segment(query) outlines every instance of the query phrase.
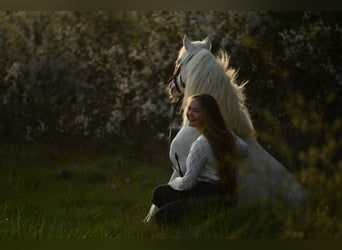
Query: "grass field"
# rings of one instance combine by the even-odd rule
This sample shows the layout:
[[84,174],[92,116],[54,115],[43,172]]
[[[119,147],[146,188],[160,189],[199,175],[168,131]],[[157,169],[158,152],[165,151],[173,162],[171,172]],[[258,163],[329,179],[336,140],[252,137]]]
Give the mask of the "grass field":
[[214,208],[205,211],[198,209],[181,224],[168,227],[160,227],[153,223],[146,225],[141,222],[148,211],[153,187],[167,181],[171,172],[166,153],[161,152],[153,155],[137,156],[131,152],[101,153],[55,151],[43,149],[24,149],[0,151],[0,239],[7,239],[172,239],[187,238],[191,239],[252,238],[340,238],[342,234],[341,183],[341,173],[325,186],[324,177],[306,183],[312,200],[310,213],[304,216],[285,212],[271,212],[263,213],[251,211],[242,215],[235,212]]

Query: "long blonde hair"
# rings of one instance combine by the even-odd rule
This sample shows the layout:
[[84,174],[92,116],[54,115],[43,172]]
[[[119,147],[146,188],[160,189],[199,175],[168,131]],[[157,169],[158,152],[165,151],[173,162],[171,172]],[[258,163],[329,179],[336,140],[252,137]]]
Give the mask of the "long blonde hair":
[[[197,94],[188,98],[188,104],[193,100],[197,100],[201,108],[203,123],[203,130],[201,132],[207,139],[211,147],[215,161],[215,166],[220,176],[223,187],[229,196],[228,195],[229,201],[236,206],[237,200],[237,192],[236,169],[236,152],[234,135],[227,127],[219,107],[215,99],[211,95],[205,94]],[[187,112],[187,106],[183,112]]]

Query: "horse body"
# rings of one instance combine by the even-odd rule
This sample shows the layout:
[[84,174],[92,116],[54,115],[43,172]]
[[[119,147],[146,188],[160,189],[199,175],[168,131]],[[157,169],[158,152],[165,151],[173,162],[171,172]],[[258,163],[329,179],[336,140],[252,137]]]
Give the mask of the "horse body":
[[244,139],[248,146],[249,154],[245,160],[239,161],[237,165],[238,171],[238,177],[237,175],[240,190],[239,197],[240,205],[246,207],[255,204],[259,205],[263,207],[267,205],[281,202],[281,203],[293,208],[298,207],[306,207],[308,204],[308,198],[305,190],[289,171],[260,145],[255,137]]

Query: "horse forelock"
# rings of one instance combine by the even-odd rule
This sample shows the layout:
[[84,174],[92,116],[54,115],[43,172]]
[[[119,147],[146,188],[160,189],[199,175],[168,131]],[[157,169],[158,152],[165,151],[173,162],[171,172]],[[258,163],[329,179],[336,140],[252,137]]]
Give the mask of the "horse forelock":
[[[208,50],[199,50],[182,69],[181,74],[186,84],[182,106],[184,108],[187,100],[191,95],[199,93],[205,93],[210,94],[216,98],[227,124],[235,133],[244,138],[254,135],[254,130],[250,116],[245,104],[244,85],[240,85],[236,83],[236,70],[229,68],[229,57],[227,53],[223,51],[220,55],[216,57]],[[184,121],[186,120],[186,116],[184,115]],[[183,51],[183,57],[185,52]]]

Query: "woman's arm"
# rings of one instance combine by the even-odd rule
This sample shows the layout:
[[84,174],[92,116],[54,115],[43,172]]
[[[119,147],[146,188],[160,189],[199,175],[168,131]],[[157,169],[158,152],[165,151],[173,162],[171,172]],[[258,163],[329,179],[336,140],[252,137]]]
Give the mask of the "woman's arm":
[[174,170],[173,171],[173,172],[169,180],[168,184],[170,184],[175,178],[180,177],[180,175],[178,171]]
[[172,179],[169,183],[169,184],[173,189],[178,190],[188,190],[195,186],[203,168],[207,159],[207,151],[203,142],[203,140],[196,140],[192,145],[188,156],[186,162],[186,171],[183,177],[176,177]]

